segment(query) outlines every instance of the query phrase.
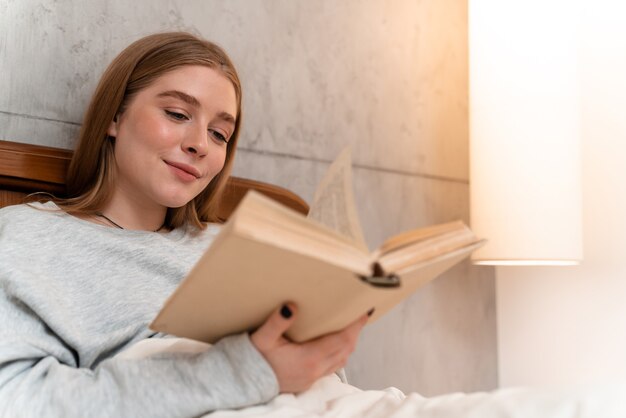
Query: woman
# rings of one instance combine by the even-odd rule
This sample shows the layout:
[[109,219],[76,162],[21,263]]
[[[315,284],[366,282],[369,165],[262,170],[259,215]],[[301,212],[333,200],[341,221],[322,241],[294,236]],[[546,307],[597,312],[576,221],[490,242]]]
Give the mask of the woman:
[[302,344],[295,344],[281,337],[297,315],[297,308],[290,303],[278,308],[256,332],[226,337],[209,349],[197,354],[171,353],[140,359],[122,359],[113,356],[141,340],[162,337],[148,329],[149,322],[217,233],[216,206],[231,169],[241,121],[241,86],[232,62],[218,46],[183,32],[151,35],[132,44],[115,59],[103,75],[85,115],[78,145],[68,173],[69,199],[9,207],[0,211],[0,402],[0,416],[143,416],[192,417],[215,409],[236,408],[268,401],[280,392],[304,391],[318,378],[343,366],[355,345],[367,314],[342,331]]

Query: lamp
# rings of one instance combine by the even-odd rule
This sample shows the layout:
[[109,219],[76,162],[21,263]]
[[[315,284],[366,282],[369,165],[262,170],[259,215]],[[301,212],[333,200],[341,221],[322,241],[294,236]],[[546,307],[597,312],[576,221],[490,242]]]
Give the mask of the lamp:
[[487,244],[472,255],[475,264],[507,265],[562,265],[577,264],[582,258],[582,209],[577,42],[578,8],[575,1],[549,0],[469,0],[470,162],[470,222],[476,234],[487,239]]

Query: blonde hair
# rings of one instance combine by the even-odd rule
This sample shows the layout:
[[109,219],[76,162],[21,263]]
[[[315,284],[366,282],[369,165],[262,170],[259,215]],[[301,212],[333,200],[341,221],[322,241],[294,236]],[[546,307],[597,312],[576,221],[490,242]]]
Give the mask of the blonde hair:
[[201,193],[181,208],[168,208],[165,224],[168,229],[190,224],[203,229],[205,223],[219,221],[217,214],[219,202],[231,170],[240,129],[242,92],[239,78],[233,64],[223,49],[213,43],[184,32],[155,34],[139,39],[121,52],[111,63],[102,76],[89,105],[80,131],[78,143],[67,173],[67,199],[56,199],[57,204],[68,213],[81,214],[93,214],[100,210],[111,197],[115,180],[114,142],[107,136],[107,130],[117,114],[123,112],[130,99],[165,73],[186,65],[202,65],[219,71],[233,83],[237,101],[237,112],[234,131],[228,143],[224,167]]

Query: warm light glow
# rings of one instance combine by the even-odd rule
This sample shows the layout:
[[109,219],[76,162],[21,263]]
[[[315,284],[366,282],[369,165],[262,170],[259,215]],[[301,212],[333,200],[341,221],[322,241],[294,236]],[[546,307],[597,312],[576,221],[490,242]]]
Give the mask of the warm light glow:
[[509,260],[473,260],[473,263],[477,265],[509,266],[572,266],[581,264],[578,260],[516,260],[513,259]]
[[578,65],[577,58],[577,12],[575,1],[549,0],[469,0],[470,100],[470,204],[471,226],[478,236],[488,240],[486,245],[474,253],[473,260],[482,264],[513,265],[561,264],[566,260],[582,260],[582,211]]

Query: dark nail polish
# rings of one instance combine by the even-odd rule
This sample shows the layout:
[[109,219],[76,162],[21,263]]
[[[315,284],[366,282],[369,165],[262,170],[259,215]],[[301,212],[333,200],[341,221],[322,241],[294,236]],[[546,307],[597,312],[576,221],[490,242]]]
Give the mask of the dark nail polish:
[[374,313],[375,309],[376,308],[371,308],[367,313],[368,316],[370,316]]
[[286,319],[288,319],[292,316],[292,312],[290,308],[286,305],[283,305],[283,306],[280,311],[281,316]]

